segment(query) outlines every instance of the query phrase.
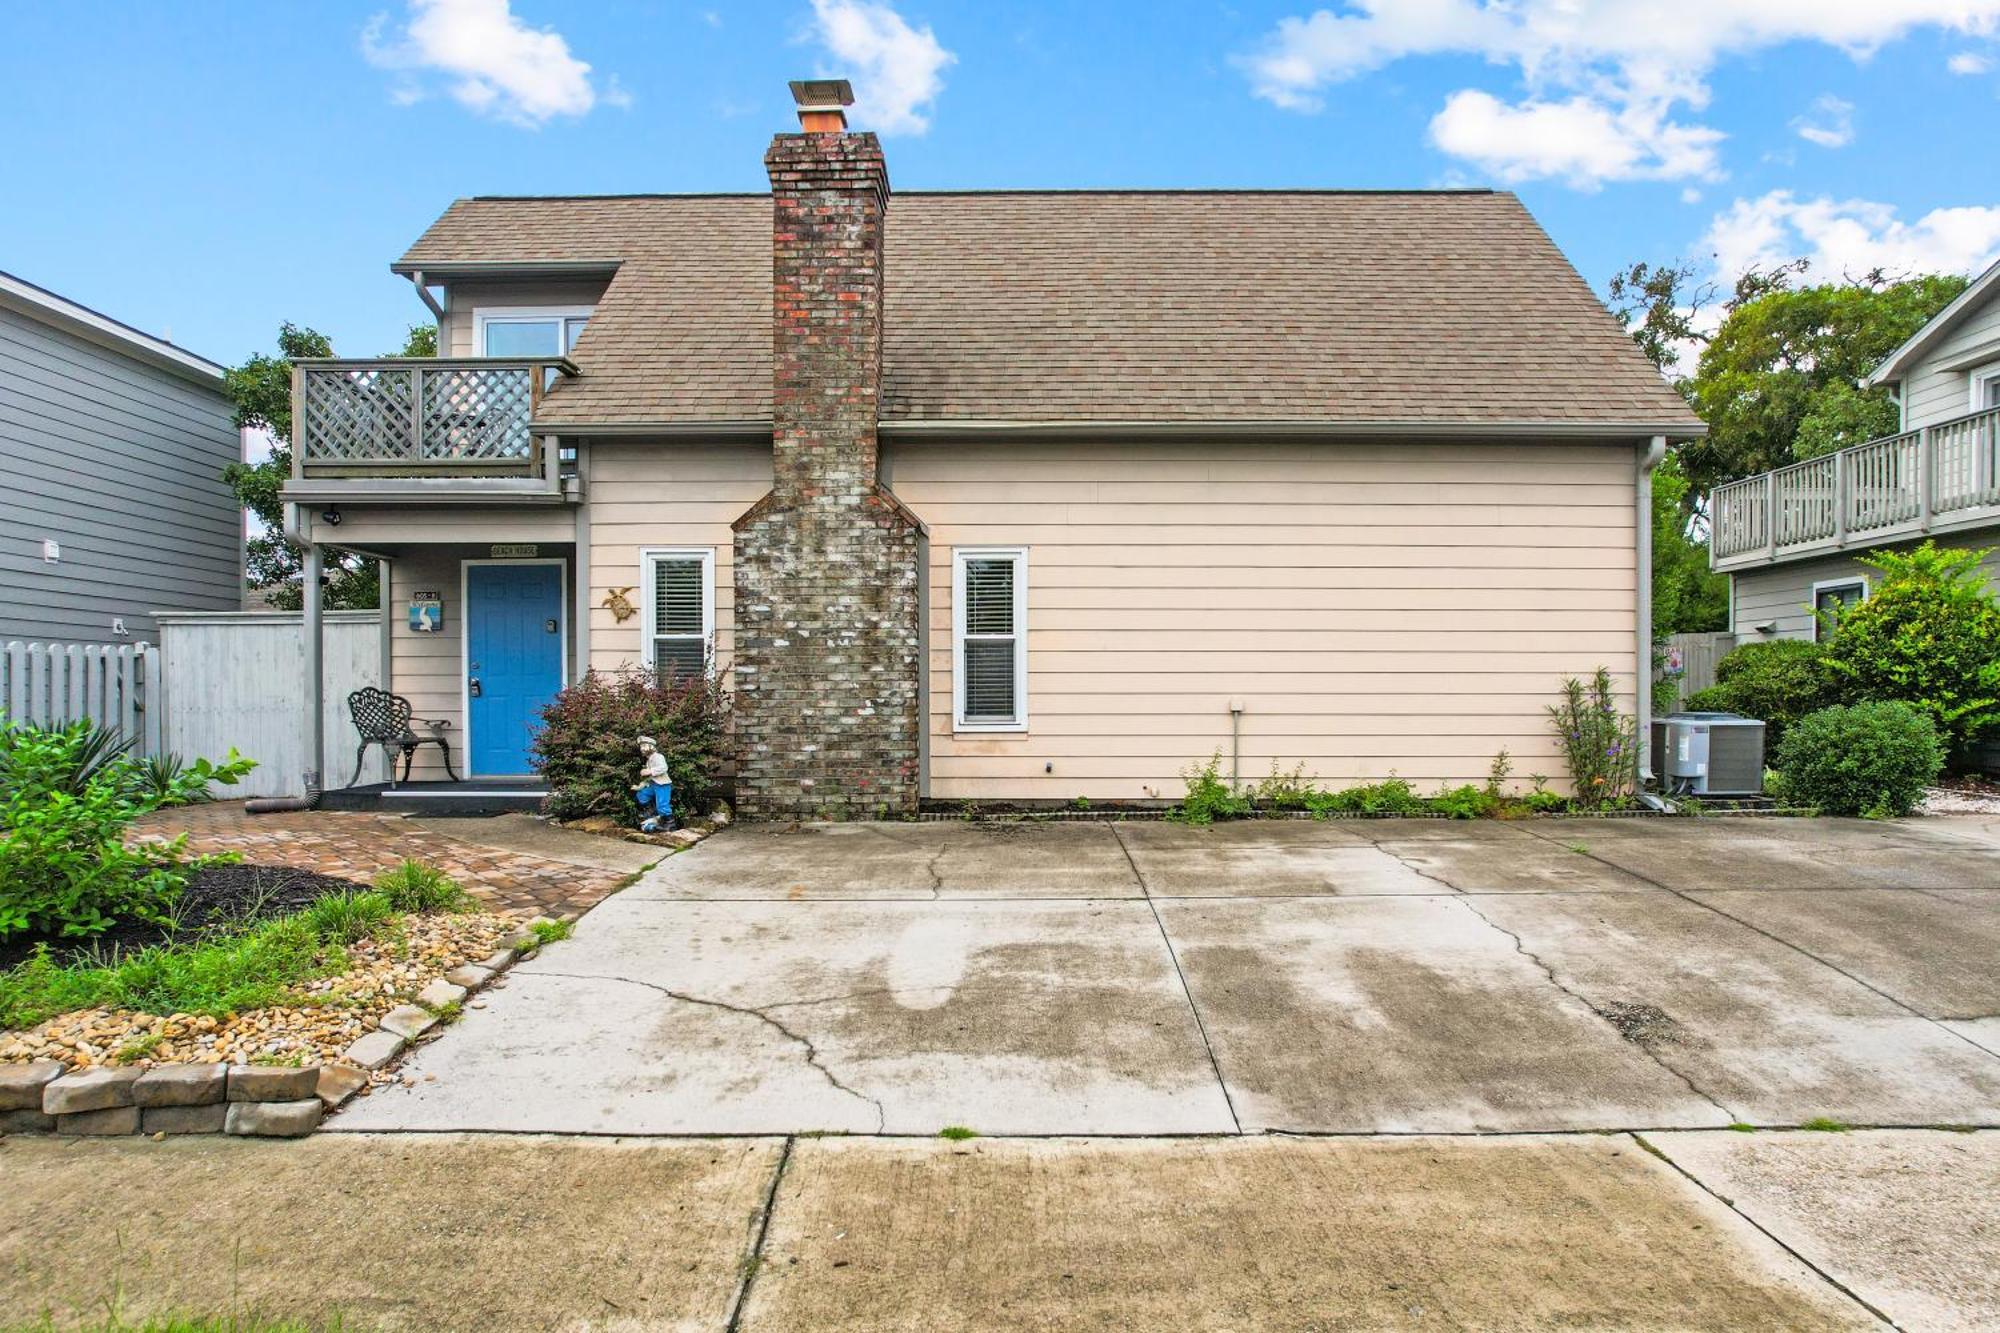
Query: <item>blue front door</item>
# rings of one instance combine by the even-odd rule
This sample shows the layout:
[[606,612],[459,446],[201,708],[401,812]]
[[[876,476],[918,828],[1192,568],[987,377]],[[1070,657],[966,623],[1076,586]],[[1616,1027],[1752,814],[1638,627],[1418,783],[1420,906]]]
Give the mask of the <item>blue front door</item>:
[[562,569],[558,564],[470,564],[466,570],[466,660],[470,772],[482,776],[522,775],[532,772],[530,744],[543,707],[552,700],[563,684]]

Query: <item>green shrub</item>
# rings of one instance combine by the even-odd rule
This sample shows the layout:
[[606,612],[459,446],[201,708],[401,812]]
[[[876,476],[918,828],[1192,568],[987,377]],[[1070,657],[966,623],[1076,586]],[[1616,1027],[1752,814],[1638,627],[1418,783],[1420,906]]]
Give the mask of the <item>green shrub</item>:
[[639,735],[653,736],[668,761],[675,810],[688,818],[707,813],[720,797],[722,770],[728,755],[728,703],[713,671],[663,682],[656,674],[635,666],[608,673],[593,671],[559,693],[545,709],[535,743],[536,765],[550,786],[549,813],[560,818],[607,816],[628,827],[637,827],[640,818],[632,790],[643,764],[635,742]]
[[436,913],[465,911],[473,905],[473,899],[456,882],[439,869],[414,860],[404,860],[397,868],[378,877],[374,882],[374,888],[397,913]]
[[1825,646],[1827,668],[1842,702],[1903,700],[1932,718],[1950,752],[2000,725],[2000,602],[1987,584],[1978,564],[1987,551],[1938,547],[1928,542],[1909,552],[1879,551],[1863,560],[1883,575],[1869,598],[1840,615]]
[[1253,792],[1254,802],[1263,807],[1288,810],[1306,810],[1320,791],[1315,777],[1307,775],[1303,763],[1288,771],[1281,770],[1274,758],[1269,776],[1259,782]]
[[1192,765],[1182,772],[1188,792],[1182,803],[1167,811],[1167,819],[1194,826],[1206,826],[1218,819],[1234,819],[1246,816],[1252,812],[1251,801],[1219,776],[1220,755],[1218,750],[1205,764]]
[[88,722],[62,727],[0,726],[0,939],[24,933],[72,936],[96,935],[123,919],[162,921],[184,888],[189,872],[207,862],[185,858],[185,837],[127,847],[124,834],[134,818],[213,781],[233,783],[254,765],[233,753],[220,765],[198,760],[161,787],[149,781],[145,766],[129,757],[130,743]]
[[1789,726],[1803,716],[1836,701],[1825,646],[1807,640],[1774,640],[1741,645],[1723,657],[1717,667],[1717,684],[1690,696],[1682,707],[1688,711],[1717,711],[1737,713],[1766,722],[1766,746],[1775,747]]
[[1574,789],[1576,803],[1585,808],[1602,808],[1622,801],[1635,789],[1637,774],[1636,720],[1617,709],[1608,669],[1599,667],[1589,683],[1572,678],[1564,681],[1562,702],[1547,709],[1564,751]]
[[316,901],[301,914],[307,925],[319,939],[342,944],[350,944],[369,936],[393,916],[397,910],[388,894],[379,891],[354,894],[331,894]]
[[1459,787],[1442,789],[1425,803],[1430,812],[1454,819],[1471,819],[1492,817],[1498,812],[1501,802],[1497,795],[1482,787],[1467,784]]
[[1886,701],[1827,708],[1811,714],[1792,725],[1778,750],[1775,764],[1785,799],[1833,815],[1893,817],[1908,813],[1941,770],[1945,750],[1930,716],[1906,702]]
[[1324,817],[1333,814],[1404,815],[1426,813],[1426,803],[1408,782],[1393,776],[1379,783],[1360,785],[1331,792],[1317,793],[1308,806],[1316,816]]

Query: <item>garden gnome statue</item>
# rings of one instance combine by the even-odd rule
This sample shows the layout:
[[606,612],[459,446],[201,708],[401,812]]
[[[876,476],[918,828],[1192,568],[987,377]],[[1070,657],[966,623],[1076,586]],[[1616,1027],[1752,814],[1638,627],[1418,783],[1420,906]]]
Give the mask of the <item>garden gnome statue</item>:
[[666,758],[660,753],[655,738],[641,735],[636,740],[643,759],[641,781],[633,785],[636,802],[642,814],[641,831],[650,833],[674,827],[671,799],[672,786]]

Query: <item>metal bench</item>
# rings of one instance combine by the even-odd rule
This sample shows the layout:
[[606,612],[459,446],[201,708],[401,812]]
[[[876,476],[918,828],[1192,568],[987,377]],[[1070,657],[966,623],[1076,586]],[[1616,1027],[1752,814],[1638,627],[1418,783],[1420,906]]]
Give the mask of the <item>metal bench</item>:
[[407,699],[374,687],[365,687],[348,694],[350,717],[362,738],[357,750],[356,770],[350,788],[358,783],[367,750],[370,746],[380,746],[389,754],[391,786],[396,785],[395,753],[399,751],[403,762],[402,781],[408,782],[415,752],[421,745],[434,744],[440,748],[448,775],[453,782],[460,781],[452,765],[448,740],[441,733],[450,726],[449,720],[417,721],[431,731],[431,735],[418,735],[412,728],[412,706]]

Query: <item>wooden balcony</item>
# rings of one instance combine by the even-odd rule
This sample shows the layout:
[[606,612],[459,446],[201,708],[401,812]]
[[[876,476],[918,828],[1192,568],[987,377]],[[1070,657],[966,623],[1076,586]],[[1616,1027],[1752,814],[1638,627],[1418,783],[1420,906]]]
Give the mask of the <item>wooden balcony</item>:
[[1813,555],[1873,547],[1983,523],[2000,523],[2000,407],[1974,412],[1914,431],[1879,439],[1716,488],[1710,498],[1711,566],[1718,570],[1743,569]]
[[306,359],[295,363],[293,375],[293,482],[286,487],[287,498],[308,499],[341,495],[452,492],[465,495],[561,492],[560,458],[532,427],[544,395],[559,376],[577,374],[566,358]]

